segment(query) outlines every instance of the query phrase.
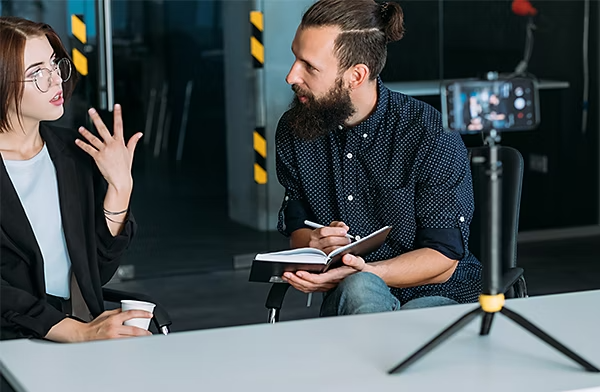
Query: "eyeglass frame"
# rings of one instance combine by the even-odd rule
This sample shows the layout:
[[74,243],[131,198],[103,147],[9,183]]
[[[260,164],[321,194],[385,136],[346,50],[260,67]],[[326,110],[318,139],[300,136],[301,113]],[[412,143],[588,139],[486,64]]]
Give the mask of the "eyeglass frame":
[[[40,92],[45,93],[49,91],[52,85],[52,81],[53,75],[56,71],[61,80],[61,84],[67,82],[70,78],[73,71],[72,68],[72,62],[68,58],[64,57],[57,61],[54,66],[52,70],[45,67],[40,69],[34,73],[36,74],[41,71],[45,70],[49,72],[49,88],[45,91],[40,88],[38,84],[38,76],[34,76],[33,79],[23,80],[21,82],[34,82],[35,86]],[[60,64],[65,61],[69,67],[70,73],[69,71],[69,76],[65,79],[63,79],[60,69]]]

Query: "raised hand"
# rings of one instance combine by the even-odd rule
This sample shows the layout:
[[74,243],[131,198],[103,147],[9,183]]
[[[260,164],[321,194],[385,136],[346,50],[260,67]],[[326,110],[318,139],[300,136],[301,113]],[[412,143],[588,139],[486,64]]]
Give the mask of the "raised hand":
[[131,170],[134,153],[137,143],[143,135],[140,131],[130,138],[126,146],[124,141],[121,105],[115,103],[114,110],[114,122],[112,135],[104,123],[95,109],[91,108],[88,112],[99,134],[100,138],[96,137],[84,127],[79,127],[79,133],[90,143],[88,144],[81,140],[76,140],[76,144],[93,158],[97,166],[107,182],[118,190],[131,190],[133,181],[132,182]]

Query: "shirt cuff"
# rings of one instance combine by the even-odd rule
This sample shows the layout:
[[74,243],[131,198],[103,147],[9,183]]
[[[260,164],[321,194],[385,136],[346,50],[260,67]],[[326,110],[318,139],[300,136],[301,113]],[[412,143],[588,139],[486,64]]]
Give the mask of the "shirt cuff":
[[459,228],[439,229],[424,228],[417,230],[415,242],[415,249],[428,248],[435,250],[452,260],[460,260],[464,257],[465,249],[462,234]]
[[308,218],[308,214],[304,208],[303,203],[299,200],[289,200],[283,212],[283,218],[284,226],[282,232],[285,236],[290,236],[292,232],[301,228],[306,228],[304,221]]

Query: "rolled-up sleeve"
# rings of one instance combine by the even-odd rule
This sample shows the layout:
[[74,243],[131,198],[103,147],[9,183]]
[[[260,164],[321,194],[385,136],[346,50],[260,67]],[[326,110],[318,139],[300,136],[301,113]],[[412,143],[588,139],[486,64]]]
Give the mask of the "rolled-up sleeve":
[[472,182],[467,150],[458,134],[441,131],[433,138],[428,141],[428,147],[418,174],[416,194],[416,207],[417,229],[415,244],[415,248],[430,248],[438,251],[453,260],[459,260],[463,258],[468,245],[469,227],[473,215],[474,207]]

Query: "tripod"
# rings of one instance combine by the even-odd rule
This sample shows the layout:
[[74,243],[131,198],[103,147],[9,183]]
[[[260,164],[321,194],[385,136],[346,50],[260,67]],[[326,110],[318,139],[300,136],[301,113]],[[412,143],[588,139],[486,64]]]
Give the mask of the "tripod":
[[465,314],[410,356],[395,367],[387,372],[391,374],[400,372],[425,355],[465,326],[477,316],[482,314],[482,321],[480,335],[484,336],[489,334],[494,316],[499,312],[579,364],[586,370],[592,372],[600,372],[599,369],[566,347],[520,315],[504,307],[505,298],[503,293],[499,292],[501,285],[501,187],[502,169],[501,163],[498,159],[498,144],[500,140],[499,133],[492,128],[486,136],[485,142],[489,147],[489,167],[487,173],[488,178],[487,183],[489,194],[489,200],[487,204],[486,225],[488,236],[484,253],[486,264],[483,273],[483,289],[479,299],[479,307]]

